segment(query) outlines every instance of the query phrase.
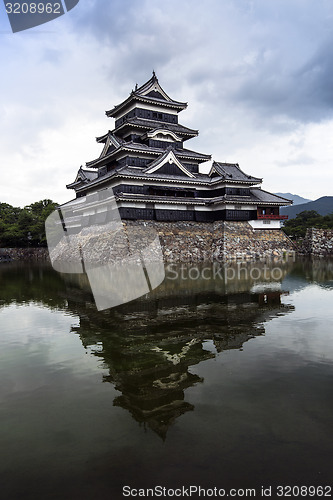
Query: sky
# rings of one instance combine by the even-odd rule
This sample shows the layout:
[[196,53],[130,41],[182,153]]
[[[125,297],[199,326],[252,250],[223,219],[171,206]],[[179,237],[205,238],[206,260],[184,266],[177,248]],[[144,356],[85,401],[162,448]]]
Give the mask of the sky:
[[272,192],[288,192],[312,199],[332,194],[333,176],[332,162],[333,158],[333,1],[325,0],[205,0],[80,0],[77,6],[65,15],[41,26],[13,34],[2,2],[0,6],[0,201],[21,207],[45,198],[61,203],[74,198],[74,192],[65,186],[74,180],[79,167],[99,156],[102,148],[94,139],[114,128],[114,119],[105,117],[105,111],[127,98],[137,82],[139,86],[150,79],[154,69],[162,87],[175,100],[188,102],[188,108],[180,113],[179,123],[198,130],[200,135],[184,144],[190,149],[212,155],[213,160],[239,163],[242,171],[263,179],[262,188]]

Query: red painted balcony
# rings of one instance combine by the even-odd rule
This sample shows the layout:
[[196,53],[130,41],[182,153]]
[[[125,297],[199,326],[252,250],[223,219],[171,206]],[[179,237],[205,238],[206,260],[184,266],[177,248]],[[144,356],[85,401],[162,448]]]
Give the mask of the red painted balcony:
[[268,220],[286,220],[288,219],[288,215],[278,215],[268,214],[262,215],[258,214],[257,218],[259,219],[257,220],[263,220],[261,219]]

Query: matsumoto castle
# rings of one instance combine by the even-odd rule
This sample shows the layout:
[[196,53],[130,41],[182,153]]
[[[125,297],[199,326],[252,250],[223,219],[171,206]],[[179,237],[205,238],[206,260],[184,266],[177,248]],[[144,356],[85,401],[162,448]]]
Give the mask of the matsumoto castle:
[[103,191],[113,196],[122,220],[189,221],[206,222],[221,221],[247,221],[255,229],[280,229],[280,220],[287,217],[279,215],[279,206],[291,205],[291,201],[268,192],[261,189],[262,179],[246,174],[237,164],[214,161],[208,174],[200,172],[200,165],[211,160],[211,156],[188,149],[188,141],[198,135],[198,131],[184,126],[178,120],[178,114],[187,107],[187,103],[177,101],[169,97],[160,85],[154,71],[152,78],[140,87],[136,87],[125,100],[106,113],[108,117],[115,119],[115,129],[96,139],[103,147],[100,157],[87,163],[85,168],[80,168],[74,181],[66,187],[75,190],[76,199],[63,205],[79,215],[77,231],[89,224],[108,222],[107,209],[103,209],[104,201]]

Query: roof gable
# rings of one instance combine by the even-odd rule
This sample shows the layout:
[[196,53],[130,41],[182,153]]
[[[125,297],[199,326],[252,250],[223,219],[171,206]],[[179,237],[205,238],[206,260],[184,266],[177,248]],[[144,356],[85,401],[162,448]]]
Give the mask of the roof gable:
[[168,101],[173,102],[173,98],[172,100],[161,87],[154,71],[153,72],[153,77],[140,87],[135,89],[135,94],[142,96],[153,97],[153,98],[162,99],[166,101]]
[[97,138],[97,142],[105,142],[103,149],[99,158],[102,158],[111,152],[115,150],[121,146],[121,142],[113,133],[109,131],[107,135],[102,137],[103,138]]
[[[153,162],[143,171],[147,174],[151,174],[160,170],[160,173],[165,173],[165,169],[162,168],[166,165],[172,165],[172,175],[184,175],[192,178],[196,177],[178,160],[172,148],[167,148],[166,152],[160,156]],[[179,174],[177,171],[178,168]]]
[[262,178],[257,178],[247,174],[242,171],[237,163],[236,164],[228,163],[216,162],[214,161],[212,165],[211,169],[208,175],[211,177],[216,177],[221,176],[225,181],[236,182],[242,182],[253,183],[253,184],[262,182]]
[[134,102],[142,102],[174,109],[178,112],[186,108],[188,103],[181,102],[171,99],[161,87],[156,76],[155,72],[153,72],[153,77],[140,87],[136,86],[127,99],[112,109],[106,112],[107,117],[117,117],[122,111],[130,106]]
[[165,97],[161,94],[163,93],[156,91],[158,90],[153,90],[151,91],[147,94],[146,95],[147,97],[151,97],[159,99],[165,99]]
[[78,171],[75,181],[76,182],[81,180],[82,181],[88,181],[88,182],[95,179],[97,176],[98,175],[97,172],[92,171],[88,170],[83,170],[82,165]]
[[95,172],[88,170],[84,170],[81,165],[78,171],[76,177],[74,181],[66,186],[68,188],[75,188],[79,186],[80,185],[85,184],[92,181],[96,179],[98,175],[97,172]]

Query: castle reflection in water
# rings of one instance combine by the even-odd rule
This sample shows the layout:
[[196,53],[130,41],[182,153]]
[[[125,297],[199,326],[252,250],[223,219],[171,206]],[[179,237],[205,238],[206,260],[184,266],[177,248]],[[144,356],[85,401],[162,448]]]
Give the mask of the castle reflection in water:
[[257,273],[249,272],[255,268],[249,264],[245,265],[248,272],[237,273],[238,269],[235,263],[233,273],[230,266],[227,272],[210,274],[212,279],[202,278],[209,275],[208,269],[203,273],[203,266],[173,267],[166,274],[166,279],[162,285],[147,296],[107,311],[97,313],[92,305],[87,308],[88,290],[85,282],[81,282],[82,297],[78,292],[78,288],[73,288],[73,282],[68,281],[68,305],[80,316],[80,326],[73,329],[80,337],[85,348],[102,359],[109,372],[104,380],[112,383],[121,394],[114,399],[114,404],[128,410],[136,421],[153,430],[164,440],[168,430],[177,417],[195,408],[186,400],[185,389],[205,381],[194,373],[192,367],[228,349],[241,349],[244,343],[250,339],[265,334],[264,323],[271,318],[287,313],[294,308],[281,302],[281,296],[289,294],[281,286],[281,280],[287,273],[291,264],[282,266],[279,282],[273,279],[270,271],[274,270],[277,276],[276,266],[269,269],[262,264],[256,265]]

